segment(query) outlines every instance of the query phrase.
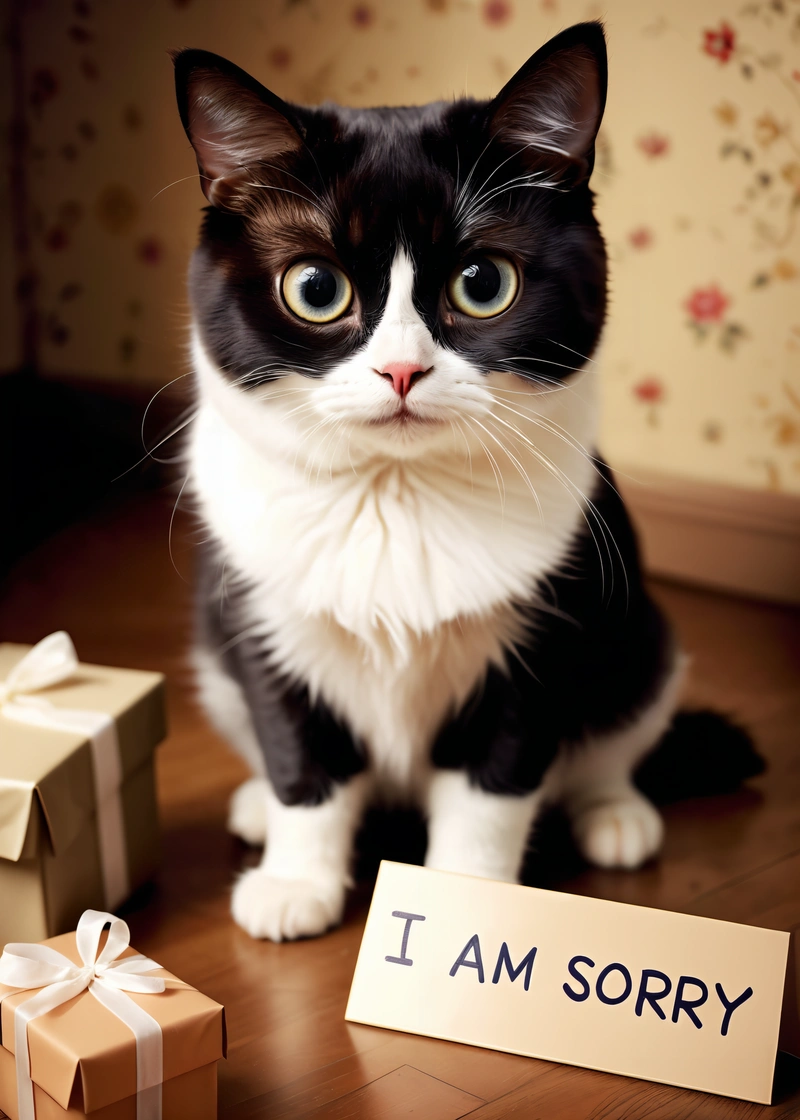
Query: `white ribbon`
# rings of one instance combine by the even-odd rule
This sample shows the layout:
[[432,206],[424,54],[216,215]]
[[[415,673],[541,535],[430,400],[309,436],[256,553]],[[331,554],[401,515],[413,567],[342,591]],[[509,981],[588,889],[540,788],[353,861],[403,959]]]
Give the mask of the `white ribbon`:
[[112,717],[103,712],[58,708],[45,698],[30,694],[67,680],[75,674],[79,664],[72,640],[65,631],[58,631],[41,640],[13,668],[5,681],[0,682],[0,714],[9,719],[44,728],[84,734],[90,740],[96,800],[99,850],[106,906],[114,908],[129,895],[130,887],[121,796],[122,768],[116,725]]
[[[127,996],[125,992],[156,994],[165,992],[165,978],[143,975],[162,966],[140,954],[118,959],[130,943],[129,926],[111,913],[86,910],[77,926],[76,943],[83,965],[77,965],[64,955],[44,944],[10,943],[0,958],[0,983],[19,989],[42,988],[39,992],[17,1006],[14,1017],[15,1051],[19,1120],[36,1120],[27,1031],[29,1022],[87,991],[129,1027],[135,1037],[137,1094],[137,1120],[161,1120],[161,1086],[163,1079],[163,1042],[160,1024]],[[108,922],[110,928],[105,946],[98,956],[101,933]]]

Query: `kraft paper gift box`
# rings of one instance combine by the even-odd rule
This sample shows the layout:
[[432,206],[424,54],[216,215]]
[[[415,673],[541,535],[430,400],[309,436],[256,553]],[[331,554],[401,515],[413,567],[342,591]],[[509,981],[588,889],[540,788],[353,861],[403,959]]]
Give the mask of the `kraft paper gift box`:
[[163,676],[154,673],[79,664],[69,637],[62,631],[31,647],[0,643],[0,948],[8,941],[37,941],[74,928],[85,908],[113,909],[132,891],[152,876],[158,861],[159,847],[154,772],[154,749],[166,734]]
[[0,982],[0,1109],[13,1120],[51,1120],[89,1116],[94,1120],[214,1120],[217,1114],[217,1061],[226,1055],[225,1008],[131,949],[127,924],[109,913],[87,911],[79,921],[78,931],[53,938],[40,945],[8,944],[0,962],[0,979],[28,985],[24,990]]

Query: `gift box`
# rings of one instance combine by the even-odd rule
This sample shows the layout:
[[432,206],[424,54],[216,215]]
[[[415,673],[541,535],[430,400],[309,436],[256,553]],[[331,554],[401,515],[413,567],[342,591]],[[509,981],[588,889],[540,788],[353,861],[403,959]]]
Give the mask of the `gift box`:
[[217,1115],[216,1062],[225,1055],[225,1023],[223,1007],[130,948],[127,923],[109,913],[88,911],[80,918],[77,931],[36,944],[7,944],[0,965],[0,1108],[13,1120],[52,1120],[90,1115],[95,1120],[211,1120]]
[[86,908],[111,910],[152,875],[158,863],[159,847],[154,774],[154,750],[165,734],[164,686],[161,674],[79,664],[69,636],[60,631],[32,647],[0,643],[0,938],[0,947],[8,941],[37,941],[74,928]]

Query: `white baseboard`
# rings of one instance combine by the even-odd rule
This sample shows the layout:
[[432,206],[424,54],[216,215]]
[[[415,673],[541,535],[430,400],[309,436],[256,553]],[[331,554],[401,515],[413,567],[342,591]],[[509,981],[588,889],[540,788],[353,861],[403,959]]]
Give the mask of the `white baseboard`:
[[747,490],[616,465],[616,481],[639,532],[646,569],[651,573],[718,589],[780,602],[800,603],[800,497],[766,491]]

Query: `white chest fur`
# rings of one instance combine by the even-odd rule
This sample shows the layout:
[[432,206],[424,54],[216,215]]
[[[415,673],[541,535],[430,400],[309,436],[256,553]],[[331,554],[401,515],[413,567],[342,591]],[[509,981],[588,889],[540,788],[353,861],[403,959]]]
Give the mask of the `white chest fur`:
[[232,566],[250,582],[252,616],[279,666],[310,686],[362,738],[376,765],[398,781],[407,781],[448,711],[465,699],[491,663],[502,664],[517,624],[511,602],[531,597],[540,576],[560,566],[583,514],[583,495],[592,490],[593,467],[578,444],[591,446],[594,438],[593,376],[582,372],[569,387],[542,400],[537,422],[515,419],[515,427],[536,451],[517,439],[502,446],[503,427],[492,424],[498,442],[459,440],[455,430],[421,458],[396,458],[358,451],[321,461],[291,450],[281,418],[272,432],[273,412],[225,383],[197,348],[201,401],[190,444],[191,483],[201,511]]

